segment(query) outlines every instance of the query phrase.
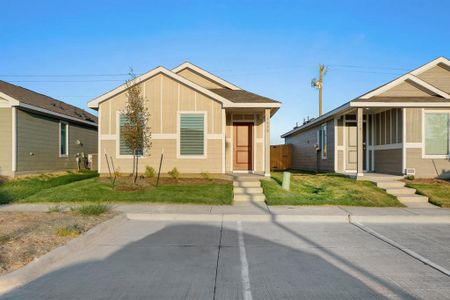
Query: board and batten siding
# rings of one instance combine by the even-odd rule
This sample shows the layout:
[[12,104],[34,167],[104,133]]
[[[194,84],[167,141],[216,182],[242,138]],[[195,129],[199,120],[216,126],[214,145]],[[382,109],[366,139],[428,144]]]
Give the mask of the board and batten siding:
[[12,171],[12,108],[0,108],[0,175],[7,176],[11,176],[13,172]]
[[422,129],[424,124],[423,123],[422,114],[428,111],[437,112],[441,111],[444,112],[449,112],[449,109],[433,109],[411,108],[406,108],[406,150],[405,148],[406,156],[406,168],[414,168],[416,172],[416,177],[419,178],[450,177],[450,160],[447,158],[427,158],[423,157],[423,147],[426,147],[423,143]]
[[[60,120],[46,116],[17,109],[17,116],[17,174],[34,172],[76,169],[76,161],[75,154],[84,152],[87,155],[93,153],[97,153],[97,129],[94,127],[87,127],[69,122],[68,131],[68,153],[67,157],[60,157],[59,152],[59,128]],[[81,143],[77,144],[78,139]]]
[[[223,172],[222,156],[224,155],[223,138],[223,115],[221,103],[204,95],[189,87],[163,74],[158,74],[140,83],[142,90],[150,115],[150,123],[152,148],[139,161],[139,172],[144,172],[146,165],[158,169],[161,153],[164,149],[164,159],[162,165],[162,172],[166,173],[175,167],[182,173],[198,173],[202,172],[219,173]],[[100,145],[99,149],[100,173],[107,173],[108,170],[104,155],[113,156],[115,167],[124,173],[130,173],[132,169],[132,158],[124,156],[120,156],[117,152],[117,143],[119,136],[117,120],[120,112],[124,111],[127,101],[127,94],[125,91],[99,104],[100,126]],[[178,122],[178,116],[179,112],[204,112],[206,120],[206,158],[182,158],[177,156]]]
[[319,129],[325,122],[312,127],[298,133],[293,134],[285,138],[285,144],[292,144],[293,151],[292,153],[293,169],[313,171],[317,170],[334,172],[334,157],[335,153],[334,148],[334,120],[332,119],[327,121],[327,159],[321,159],[321,153],[315,150],[315,146],[318,142],[317,138]]
[[207,89],[212,89],[223,88],[223,86],[213,81],[194,71],[186,68],[177,73],[179,75]]

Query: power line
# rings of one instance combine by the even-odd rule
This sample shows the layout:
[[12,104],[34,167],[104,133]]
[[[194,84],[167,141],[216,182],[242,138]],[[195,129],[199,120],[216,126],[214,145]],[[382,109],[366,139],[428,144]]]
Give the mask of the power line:
[[123,82],[126,80],[110,80],[106,79],[104,80],[15,80],[10,82],[15,83],[85,83],[104,82]]
[[125,76],[129,76],[129,74],[122,73],[118,73],[116,74],[22,74],[24,75],[18,74],[0,74],[0,77],[110,77]]

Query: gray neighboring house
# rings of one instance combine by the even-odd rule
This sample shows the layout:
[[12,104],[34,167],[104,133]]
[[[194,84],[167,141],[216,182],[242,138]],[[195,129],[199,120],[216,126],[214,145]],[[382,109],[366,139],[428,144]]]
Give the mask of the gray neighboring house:
[[97,117],[81,109],[44,95],[0,80],[0,175],[13,177],[19,175],[33,173],[77,169],[76,155],[81,153],[88,154],[97,153]]
[[293,144],[293,165],[295,169],[329,171],[364,176],[364,172],[371,172],[400,175],[405,174],[423,178],[450,177],[449,145],[450,140],[450,62],[446,57],[440,57],[390,82],[364,94],[317,118],[282,135],[286,144]]

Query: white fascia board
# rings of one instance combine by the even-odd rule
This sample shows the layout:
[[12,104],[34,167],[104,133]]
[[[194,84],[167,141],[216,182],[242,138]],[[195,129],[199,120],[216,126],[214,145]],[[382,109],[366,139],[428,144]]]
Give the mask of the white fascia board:
[[17,106],[23,108],[53,116],[57,117],[60,119],[64,119],[69,120],[80,123],[86,124],[92,126],[98,127],[98,123],[83,120],[73,117],[63,114],[58,113],[42,108],[34,106],[27,104],[21,103]]
[[408,80],[412,81],[417,84],[421,86],[429,91],[434,93],[446,99],[450,99],[450,95],[443,91],[433,86],[419,78],[409,73],[408,73],[385,85],[358,98],[363,99],[368,99],[372,97],[377,96],[402,83]]
[[9,102],[9,105],[12,106],[18,106],[20,102],[16,99],[2,92],[0,92],[0,98],[2,98]]
[[369,101],[365,102],[351,102],[350,106],[353,107],[361,107],[365,108],[376,107],[388,107],[386,108],[395,107],[435,107],[433,108],[440,107],[450,107],[450,100],[448,103],[438,102],[380,102]]
[[438,57],[438,58],[410,72],[412,75],[416,76],[438,65],[439,64],[444,64],[450,67],[450,60],[444,57]]
[[281,134],[281,138],[284,138],[297,132],[312,126],[325,120],[334,115],[341,113],[351,107],[351,102],[348,102],[341,106],[317,118],[312,121],[292,130],[282,135]]
[[230,102],[232,103],[228,105],[224,105],[225,108],[279,108],[281,107],[281,103],[236,103]]
[[[220,102],[225,106],[233,103],[227,99],[220,96],[204,88],[165,68],[160,66],[140,76],[135,79],[135,83],[138,84],[160,73],[161,73],[194,89],[205,95],[210,97]],[[93,109],[97,108],[101,102],[105,101],[114,96],[122,92],[128,88],[127,84],[125,83],[116,88],[111,91],[104,94],[88,102],[88,107],[93,108]]]
[[186,62],[171,70],[173,71],[171,72],[178,73],[185,69],[190,69],[214,81],[232,90],[240,90],[242,89],[238,87],[211,73],[189,62]]

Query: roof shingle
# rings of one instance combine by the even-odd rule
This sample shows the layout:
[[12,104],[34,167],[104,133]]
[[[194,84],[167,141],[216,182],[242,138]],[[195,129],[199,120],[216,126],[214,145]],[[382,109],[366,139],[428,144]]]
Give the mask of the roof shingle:
[[53,112],[64,115],[84,121],[95,123],[98,123],[97,117],[77,107],[39,93],[30,90],[7,82],[0,80],[0,91],[9,96],[23,103],[40,108]]
[[255,94],[244,90],[219,89],[208,89],[213,92],[217,94],[222,97],[227,99],[235,103],[280,103],[280,102],[272,99]]

